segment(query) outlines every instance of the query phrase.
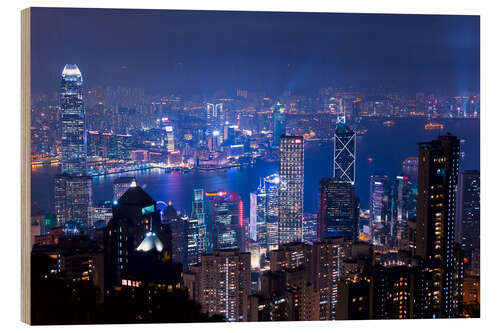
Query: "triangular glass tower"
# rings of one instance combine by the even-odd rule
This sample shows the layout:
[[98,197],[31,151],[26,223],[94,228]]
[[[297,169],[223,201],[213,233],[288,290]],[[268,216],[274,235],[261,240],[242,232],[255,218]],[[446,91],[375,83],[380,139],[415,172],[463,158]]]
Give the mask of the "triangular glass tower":
[[356,148],[356,133],[346,125],[346,120],[345,113],[342,113],[337,120],[337,124],[334,135],[334,159],[333,178],[335,179],[347,181],[354,185],[355,181]]

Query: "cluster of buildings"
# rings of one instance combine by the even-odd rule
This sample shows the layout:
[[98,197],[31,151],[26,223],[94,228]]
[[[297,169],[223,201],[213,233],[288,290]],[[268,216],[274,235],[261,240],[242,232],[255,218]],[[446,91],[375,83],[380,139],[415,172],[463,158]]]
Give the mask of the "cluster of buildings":
[[[331,128],[335,126],[338,118],[342,117],[352,120],[351,129],[361,135],[366,129],[360,123],[361,119],[414,117],[429,118],[474,118],[480,116],[480,99],[478,94],[469,94],[465,96],[442,96],[420,93],[408,96],[392,93],[366,93],[330,88],[321,89],[316,96],[301,96],[285,93],[277,104],[264,93],[238,89],[236,95],[219,93],[208,96],[167,96],[147,95],[143,89],[94,86],[83,89],[77,79],[72,82],[69,66],[60,89],[68,89],[67,99],[70,104],[72,91],[78,90],[79,98],[73,102],[83,104],[85,98],[87,119],[85,129],[86,133],[87,167],[89,174],[97,175],[156,167],[171,168],[202,168],[207,169],[222,168],[252,163],[256,158],[277,159],[273,151],[279,146],[279,134],[284,132],[286,126],[290,135],[303,136],[305,140],[332,140]],[[60,92],[57,99],[47,95],[34,94],[32,105],[32,165],[37,166],[51,164],[56,165],[62,162],[62,136],[57,129],[61,123],[68,120],[68,107],[79,108],[62,102]]]
[[[55,177],[54,215],[34,215],[32,219],[32,254],[48,256],[46,275],[62,275],[70,281],[90,281],[99,291],[96,303],[105,304],[120,298],[147,300],[152,296],[185,291],[207,316],[218,316],[226,321],[446,318],[473,316],[479,311],[479,208],[480,178],[478,171],[460,171],[460,143],[457,137],[447,134],[419,145],[419,157],[405,161],[404,172],[393,180],[380,171],[371,176],[369,211],[363,212],[355,194],[356,132],[347,125],[345,101],[341,101],[333,136],[333,174],[323,177],[318,184],[319,199],[317,215],[304,214],[304,136],[291,134],[283,106],[277,102],[271,114],[270,150],[278,159],[278,172],[262,178],[257,189],[247,198],[223,189],[212,191],[194,188],[190,215],[180,215],[171,204],[152,199],[133,178],[122,177],[115,180],[112,200],[94,206],[92,200],[92,180],[87,171],[89,138],[86,126],[81,74],[76,65],[66,65],[63,71],[60,96],[61,114],[61,173]],[[233,149],[236,142],[223,103],[209,103],[205,109],[207,120],[214,129],[207,150],[216,153]],[[166,152],[174,153],[176,145],[172,127],[166,126]],[[134,315],[142,317],[155,307],[152,303]],[[245,217],[243,199],[250,201],[250,215]],[[118,140],[116,148],[124,145],[126,136]]]

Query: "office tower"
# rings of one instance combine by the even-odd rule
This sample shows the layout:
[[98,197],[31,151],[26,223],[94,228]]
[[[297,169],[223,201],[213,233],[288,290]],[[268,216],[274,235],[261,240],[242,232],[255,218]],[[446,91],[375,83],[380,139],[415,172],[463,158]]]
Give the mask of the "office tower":
[[161,214],[162,223],[168,225],[171,231],[172,235],[172,261],[186,265],[186,225],[184,220],[178,213],[170,201]]
[[417,220],[416,243],[416,254],[425,260],[429,268],[429,273],[432,283],[429,290],[430,296],[427,317],[454,317],[453,301],[454,285],[455,237],[455,220],[456,190],[458,183],[459,157],[460,143],[457,137],[449,135],[439,135],[437,140],[420,144],[419,153]]
[[58,225],[64,224],[71,221],[87,227],[90,222],[92,199],[92,178],[87,177],[87,149],[85,121],[85,111],[82,92],[82,75],[77,65],[67,65],[63,68],[60,90],[61,128],[61,149],[62,153],[61,162],[61,174],[56,175],[54,180],[55,190],[54,202]]
[[224,124],[223,131],[223,141],[225,145],[234,145],[236,142],[236,130],[238,127],[233,125],[229,125],[229,121]]
[[111,220],[112,216],[112,209],[111,202],[107,201],[109,202],[104,202],[92,207],[91,210],[91,215],[90,226],[97,226],[100,222],[104,222],[104,225]]
[[279,209],[279,174],[273,174],[264,178],[264,184],[266,196],[266,224],[267,242],[267,246],[268,250],[277,248],[278,244],[278,231]]
[[136,186],[137,184],[135,178],[131,177],[119,177],[113,181],[113,201],[114,201],[118,200],[132,185],[134,181]]
[[302,136],[280,136],[279,153],[279,210],[278,233],[278,244],[284,244],[303,240],[302,239],[303,198],[304,188],[304,145]]
[[399,223],[403,222],[407,222],[408,220],[416,217],[417,192],[417,188],[408,176],[403,176],[401,175],[396,177],[396,179],[394,182],[393,193],[392,198],[394,202],[393,206],[394,212],[392,213],[393,219]]
[[199,221],[195,218],[190,218],[186,216],[182,216],[181,220],[184,225],[185,235],[184,244],[185,242],[185,264],[189,266],[190,265],[194,265],[199,263],[201,259],[201,255],[207,252],[203,245],[204,243],[201,239],[200,234],[200,230]]
[[[256,242],[251,240],[249,243],[249,251],[251,255],[251,267],[254,272],[259,271],[261,267],[261,260],[260,245]],[[258,289],[258,285],[257,288],[252,288],[254,289]],[[253,281],[255,279],[252,279],[252,283]]]
[[87,132],[87,155],[92,157],[99,156],[103,156],[102,152],[101,151],[101,136],[99,132],[94,130],[90,130],[88,131]]
[[64,175],[56,175],[54,181],[55,188],[54,197],[55,210],[57,217],[57,225],[63,225],[70,221],[77,223],[85,227],[89,227],[91,220],[92,194],[92,178],[88,176],[72,176],[62,174]]
[[213,130],[207,137],[207,144],[209,151],[209,152],[213,152],[218,151],[221,149],[221,145],[223,138],[219,130]]
[[345,117],[345,112],[337,118],[337,124],[334,135],[334,156],[333,179],[342,180],[349,182],[354,185],[355,181],[356,148],[356,133],[349,128],[346,124]]
[[250,194],[250,237],[254,240],[259,244],[261,248],[268,248],[267,239],[267,208],[267,196],[265,183],[261,177],[261,181],[256,191]]
[[383,241],[383,237],[386,232],[388,232],[388,224],[390,216],[390,184],[388,176],[384,173],[378,172],[370,176],[370,196],[369,200],[370,218],[370,238],[375,244],[379,244]]
[[167,138],[167,143],[166,147],[168,152],[171,152],[175,150],[174,138],[174,134],[173,127],[171,126],[166,126],[165,129],[166,134]]
[[[209,219],[209,203],[206,197],[203,189],[193,189],[193,197],[191,219],[189,219],[189,228],[192,241],[191,244],[194,244],[194,239],[196,238],[196,248],[198,252],[198,256],[204,253],[210,253],[213,248],[213,229]],[[193,234],[196,233],[196,237]]]
[[319,320],[336,320],[336,308],[338,301],[338,284],[341,278],[341,272],[342,262],[345,257],[345,251],[346,245],[345,240],[341,237],[324,239],[322,242],[314,243],[312,247],[312,261],[311,259],[312,283],[315,290],[319,292],[319,299],[320,303],[319,312]]
[[86,175],[87,144],[86,140],[87,136],[85,125],[85,111],[83,99],[82,85],[83,81],[81,72],[77,66],[66,64],[63,70],[60,91],[61,125],[62,134],[61,147],[62,154],[61,161],[63,175],[64,174],[80,176]]
[[457,201],[457,219],[456,223],[457,227],[457,242],[461,243],[464,255],[468,262],[472,263],[472,254],[474,250],[479,251],[480,245],[480,172],[478,171],[469,170],[460,173],[458,182]]
[[251,286],[251,263],[250,253],[237,250],[214,250],[213,254],[206,254],[201,257],[201,264],[190,267],[190,274],[185,274],[185,279],[184,283],[189,289],[189,293],[194,300],[201,304],[202,312],[212,315],[220,315],[228,322],[243,321],[247,321],[247,299],[250,294]]
[[399,247],[403,249],[409,221],[416,218],[417,196],[417,189],[409,177],[401,175],[396,177],[393,184],[392,202],[391,221],[391,235],[395,236]]
[[353,240],[357,239],[359,219],[359,200],[355,197],[354,190],[354,186],[349,182],[328,178],[324,178],[320,180],[319,189],[318,232],[318,240],[322,240],[326,238],[341,236],[347,239]]
[[272,146],[278,149],[280,142],[280,137],[286,135],[286,111],[282,104],[278,101],[275,106],[273,112],[273,131]]
[[359,121],[361,118],[361,110],[360,105],[361,107],[361,99],[357,98],[359,99],[354,99],[352,102],[352,117],[354,121]]
[[206,115],[207,123],[210,125],[221,125],[224,123],[225,117],[224,107],[223,103],[207,103],[206,106]]
[[115,135],[115,139],[116,151],[115,158],[126,160],[130,160],[131,158],[131,153],[130,153],[132,146],[133,142],[133,138],[131,134],[117,134]]
[[249,237],[251,241],[256,241],[257,227],[256,228],[257,220],[257,196],[255,192],[251,192],[250,195],[250,204],[249,225]]
[[239,249],[243,251],[247,248],[246,232],[243,220],[243,203],[239,195],[233,192],[217,191],[219,192],[205,192],[205,196],[209,204],[209,224],[212,236],[213,249]]
[[303,242],[311,244],[318,241],[318,214],[305,213],[302,225],[302,228]]

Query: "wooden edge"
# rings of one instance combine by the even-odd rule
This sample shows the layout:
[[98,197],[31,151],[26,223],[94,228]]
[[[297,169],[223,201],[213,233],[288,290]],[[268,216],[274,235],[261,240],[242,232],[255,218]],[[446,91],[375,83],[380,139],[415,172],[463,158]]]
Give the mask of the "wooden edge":
[[30,102],[31,96],[30,71],[31,67],[30,60],[30,25],[31,21],[30,14],[30,7],[21,11],[21,321],[27,324],[31,324],[31,306],[30,302],[31,298],[30,272],[31,232],[31,197],[30,193],[31,173],[31,152],[30,145],[31,141],[30,128]]

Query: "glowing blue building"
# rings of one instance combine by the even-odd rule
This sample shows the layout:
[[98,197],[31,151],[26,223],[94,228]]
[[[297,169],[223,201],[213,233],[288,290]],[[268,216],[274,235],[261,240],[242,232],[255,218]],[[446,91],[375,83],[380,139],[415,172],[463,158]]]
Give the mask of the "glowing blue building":
[[60,102],[62,127],[62,142],[61,146],[62,154],[62,174],[81,176],[86,174],[87,145],[86,138],[85,111],[83,99],[82,84],[83,82],[82,75],[77,65],[71,65],[67,64],[63,69],[60,90]]

